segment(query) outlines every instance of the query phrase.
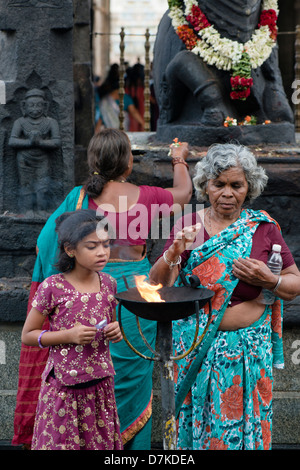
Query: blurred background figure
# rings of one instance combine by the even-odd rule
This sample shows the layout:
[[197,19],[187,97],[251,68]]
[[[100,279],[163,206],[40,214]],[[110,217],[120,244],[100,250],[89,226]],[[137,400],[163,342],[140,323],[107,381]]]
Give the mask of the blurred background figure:
[[[118,64],[113,64],[104,82],[96,90],[96,94],[98,94],[99,102],[96,99],[97,107],[96,113],[97,119],[95,127],[95,134],[104,128],[119,128],[119,68]],[[144,130],[144,121],[142,116],[134,103],[134,101],[128,93],[125,93],[124,98],[124,112],[125,116],[124,123],[124,131],[134,130],[130,128],[130,119],[138,125],[140,129],[134,129],[142,131]]]

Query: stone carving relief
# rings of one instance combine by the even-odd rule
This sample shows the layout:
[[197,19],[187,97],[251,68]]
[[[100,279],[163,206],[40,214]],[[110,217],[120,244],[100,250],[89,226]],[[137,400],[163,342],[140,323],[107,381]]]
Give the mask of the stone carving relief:
[[61,143],[58,122],[47,115],[49,103],[46,101],[44,91],[40,89],[35,88],[28,91],[21,103],[22,116],[14,122],[9,140],[9,146],[13,148],[16,153],[19,184],[19,209],[22,213],[35,210],[40,211],[46,211],[49,206],[49,199],[48,194],[51,189],[51,160],[55,159],[56,151],[61,147]]

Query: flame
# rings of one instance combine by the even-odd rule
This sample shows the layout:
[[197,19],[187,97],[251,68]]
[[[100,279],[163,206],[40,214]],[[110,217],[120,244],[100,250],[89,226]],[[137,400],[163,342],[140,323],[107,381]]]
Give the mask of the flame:
[[145,275],[140,275],[142,276],[135,276],[135,280],[137,288],[142,298],[146,300],[148,302],[165,302],[157,291],[162,287],[163,287],[162,284],[152,285],[148,283],[145,281],[146,277]]

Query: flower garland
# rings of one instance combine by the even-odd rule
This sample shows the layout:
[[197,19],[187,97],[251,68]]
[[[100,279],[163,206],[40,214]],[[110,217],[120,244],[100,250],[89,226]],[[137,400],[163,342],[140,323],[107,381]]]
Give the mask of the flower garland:
[[232,71],[231,82],[232,91],[230,95],[232,99],[237,99],[244,100],[250,95],[250,88],[254,82],[251,76],[251,70],[261,66],[269,57],[276,42],[277,34],[277,19],[279,11],[277,0],[263,0],[262,9],[258,26],[252,35],[251,39],[244,44],[222,37],[214,27],[208,21],[205,15],[198,6],[197,0],[168,0],[170,12],[169,13],[174,28],[179,37],[184,43],[187,49],[200,56],[207,64],[215,66],[221,70]]

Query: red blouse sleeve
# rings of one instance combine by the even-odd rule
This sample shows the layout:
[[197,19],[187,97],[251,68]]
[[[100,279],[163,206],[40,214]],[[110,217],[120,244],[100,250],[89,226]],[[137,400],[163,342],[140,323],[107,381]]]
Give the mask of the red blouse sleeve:
[[281,254],[283,262],[283,266],[282,269],[286,269],[295,263],[294,259],[282,235],[275,224],[271,223],[261,223],[254,234],[251,255],[252,258],[260,259],[265,262],[267,262],[268,256],[272,249],[273,244],[277,244],[281,245]]
[[[150,210],[152,206],[157,206],[157,213],[163,216],[169,216],[173,205],[173,196],[171,192],[166,189],[160,187],[152,186],[142,185],[138,188],[140,188],[140,192],[139,203],[144,205]],[[152,213],[155,213],[155,209],[152,207]]]

